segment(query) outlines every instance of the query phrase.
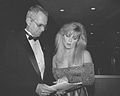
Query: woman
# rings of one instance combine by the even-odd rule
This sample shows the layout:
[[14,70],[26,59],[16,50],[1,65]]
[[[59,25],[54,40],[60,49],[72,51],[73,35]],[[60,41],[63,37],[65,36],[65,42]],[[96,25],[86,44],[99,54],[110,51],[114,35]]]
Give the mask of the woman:
[[84,85],[89,85],[93,84],[94,80],[94,67],[90,53],[85,49],[86,47],[87,41],[86,32],[83,25],[77,22],[71,22],[73,23],[66,24],[62,27],[56,36],[56,49],[57,49],[56,53],[53,58],[53,72],[55,79],[59,82],[66,80],[67,81],[70,83],[75,83],[82,82],[82,83],[84,87],[82,87],[78,90],[64,95],[68,96],[82,96],[86,94],[87,96],[87,91]]

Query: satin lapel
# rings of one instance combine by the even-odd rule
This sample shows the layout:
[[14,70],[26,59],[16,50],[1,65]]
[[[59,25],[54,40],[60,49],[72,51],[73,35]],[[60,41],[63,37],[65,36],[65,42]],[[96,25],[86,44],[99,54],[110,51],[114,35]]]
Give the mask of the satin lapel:
[[[30,61],[37,74],[40,75],[40,73],[38,65],[35,57],[32,49],[25,35],[26,34],[22,34],[24,35],[22,37],[24,38],[20,38],[21,43],[22,43],[25,48],[25,50]],[[26,33],[24,32],[22,33]]]
[[44,70],[43,80],[46,79],[44,78],[48,76],[46,75],[47,73],[47,67],[49,67],[47,64],[48,61],[49,63],[49,57],[47,51],[47,46],[45,44],[47,43],[43,40],[45,40],[44,37],[41,36],[39,40],[39,41],[41,45],[41,46],[44,56],[45,69]]

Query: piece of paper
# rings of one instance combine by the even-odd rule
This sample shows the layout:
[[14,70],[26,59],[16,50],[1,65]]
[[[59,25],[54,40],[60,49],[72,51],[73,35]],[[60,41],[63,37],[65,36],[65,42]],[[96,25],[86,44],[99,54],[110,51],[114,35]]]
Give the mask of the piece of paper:
[[56,90],[56,91],[59,90],[65,90],[69,89],[73,87],[75,87],[82,84],[82,82],[76,83],[71,83],[64,82],[56,84],[48,87]]
[[61,82],[62,83],[58,83],[56,84],[51,86],[44,84],[40,84],[39,88],[43,91],[41,92],[44,92],[49,93],[47,92],[52,93],[58,91],[65,91],[70,89],[81,85],[82,83],[83,82],[75,83]]

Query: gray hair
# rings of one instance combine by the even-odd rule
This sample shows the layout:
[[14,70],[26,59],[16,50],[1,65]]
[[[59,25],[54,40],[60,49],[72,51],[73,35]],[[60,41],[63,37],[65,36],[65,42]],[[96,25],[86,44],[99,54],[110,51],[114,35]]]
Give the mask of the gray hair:
[[30,7],[27,13],[26,18],[28,17],[32,17],[33,16],[32,13],[38,14],[36,13],[41,12],[44,14],[48,17],[48,12],[43,8],[39,5],[35,5],[31,7]]

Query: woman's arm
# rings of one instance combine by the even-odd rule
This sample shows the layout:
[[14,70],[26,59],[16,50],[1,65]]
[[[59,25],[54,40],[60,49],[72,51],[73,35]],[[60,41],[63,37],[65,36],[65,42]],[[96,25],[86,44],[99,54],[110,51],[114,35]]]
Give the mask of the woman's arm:
[[57,63],[58,63],[56,59],[56,56],[53,57],[52,66],[53,64],[52,69],[53,75],[56,80],[64,78],[68,77],[66,76],[68,72],[68,68],[57,68]]
[[80,65],[74,65],[76,66],[69,67],[69,74],[74,75],[80,76],[82,72],[83,73],[87,68],[90,72],[91,70],[90,71],[91,67],[94,67],[90,53],[88,51],[84,51],[83,60],[83,65],[78,66]]
[[52,65],[52,72],[55,79],[56,81],[58,78],[58,77],[56,73],[56,55],[53,56]]
[[89,52],[87,50],[85,51],[84,52],[84,63],[83,67],[84,71],[82,72],[81,76],[83,80],[83,84],[88,85],[94,84],[93,83],[95,79],[94,74],[95,76],[94,71],[94,65],[92,61],[92,58]]
[[69,82],[73,82],[71,83],[76,82],[83,82],[83,84],[88,85],[90,85],[94,80],[94,67],[93,63],[84,63],[84,64],[81,68],[80,66],[76,67],[72,67],[68,69],[70,71],[66,72],[67,76],[66,74],[67,78],[68,76]]
[[68,81],[73,82],[79,82],[77,81],[82,82],[83,82],[84,85],[89,85],[93,83],[94,81],[94,64],[92,63],[92,59],[90,53],[87,51],[85,51],[84,54],[84,62],[83,66],[70,67],[68,72],[69,76],[68,74],[70,80]]

